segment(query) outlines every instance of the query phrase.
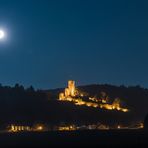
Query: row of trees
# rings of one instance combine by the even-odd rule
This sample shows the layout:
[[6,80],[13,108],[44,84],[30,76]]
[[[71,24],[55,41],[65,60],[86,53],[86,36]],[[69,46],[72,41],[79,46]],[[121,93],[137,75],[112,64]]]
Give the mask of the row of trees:
[[13,123],[17,122],[30,123],[35,120],[41,117],[42,117],[42,113],[45,114],[42,112],[46,106],[47,102],[47,97],[45,93],[41,91],[37,90],[37,92],[31,85],[30,87],[25,89],[22,85],[17,84],[13,87],[0,85],[0,116],[1,124],[6,123]]

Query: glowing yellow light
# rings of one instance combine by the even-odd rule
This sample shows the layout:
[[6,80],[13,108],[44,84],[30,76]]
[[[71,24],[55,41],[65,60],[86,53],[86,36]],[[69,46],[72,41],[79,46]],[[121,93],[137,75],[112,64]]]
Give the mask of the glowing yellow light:
[[73,125],[69,125],[71,126],[59,126],[58,129],[60,131],[71,131],[76,130],[76,127]]
[[38,126],[37,129],[38,130],[40,131],[44,129],[43,128],[42,126]]
[[12,132],[18,132],[27,131],[31,131],[30,127],[29,126],[15,125],[11,125],[9,130],[7,131]]
[[117,128],[120,129],[121,129],[121,126],[119,124]]
[[[116,98],[113,102],[112,104],[108,104],[106,99],[101,99],[103,100],[98,99],[95,97],[88,97],[89,101],[84,101],[82,97],[84,96],[82,93],[78,92],[78,91],[75,87],[75,81],[69,80],[68,82],[68,86],[69,87],[65,88],[65,92],[64,93],[60,93],[59,96],[59,101],[67,101],[72,102],[76,105],[84,105],[88,107],[101,108],[103,108],[109,110],[115,110],[124,112],[128,112],[129,110],[126,108],[121,108],[120,105],[120,99]],[[104,96],[106,96],[106,93],[101,94]]]
[[102,103],[106,103],[107,101],[103,99],[102,102]]
[[140,123],[140,128],[144,128],[144,124],[142,123]]
[[80,96],[83,97],[84,96],[81,92]]

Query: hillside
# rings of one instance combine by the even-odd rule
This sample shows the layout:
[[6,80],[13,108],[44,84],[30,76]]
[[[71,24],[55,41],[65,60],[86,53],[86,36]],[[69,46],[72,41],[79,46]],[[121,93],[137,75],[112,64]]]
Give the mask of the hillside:
[[[122,102],[123,105],[128,107],[129,108],[131,113],[130,114],[132,113],[133,120],[143,120],[148,112],[148,108],[147,110],[148,104],[148,89],[143,88],[139,86],[133,86],[129,87],[121,86],[105,85],[98,85],[94,84],[96,85],[78,86],[77,88],[80,92],[84,92],[90,96],[97,96],[101,95],[102,92],[105,92],[108,97],[109,95],[109,98],[112,102],[114,98],[120,98]],[[48,90],[48,95],[50,99],[50,100],[54,100],[58,98],[59,93],[64,91],[64,87],[63,89],[61,88],[62,89]],[[132,118],[131,119],[132,121]]]
[[114,110],[107,110],[102,108],[96,108],[85,106],[78,106],[70,102],[63,102],[65,101],[60,102],[58,99],[59,93],[63,92],[65,88],[61,89],[49,90],[34,90],[31,86],[29,89],[25,89],[21,86],[17,84],[15,87],[0,86],[0,113],[1,125],[11,123],[21,123],[32,124],[36,122],[42,122],[50,124],[57,124],[62,122],[75,123],[93,123],[98,122],[110,124],[126,123],[124,124],[132,123],[136,121],[139,122],[143,121],[148,111],[147,107],[148,105],[148,90],[138,86],[134,87],[128,87],[120,86],[120,87],[109,85],[96,85],[80,86],[76,89],[86,94],[86,95],[99,97],[103,92],[107,95],[110,102],[116,98],[120,98],[123,105],[129,109],[129,112],[124,113],[120,111]]

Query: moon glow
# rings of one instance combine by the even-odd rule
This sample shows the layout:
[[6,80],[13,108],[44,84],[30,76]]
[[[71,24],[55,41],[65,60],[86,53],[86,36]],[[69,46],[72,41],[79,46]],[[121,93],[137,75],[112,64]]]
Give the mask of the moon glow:
[[0,39],[3,39],[5,36],[5,34],[3,30],[0,30]]

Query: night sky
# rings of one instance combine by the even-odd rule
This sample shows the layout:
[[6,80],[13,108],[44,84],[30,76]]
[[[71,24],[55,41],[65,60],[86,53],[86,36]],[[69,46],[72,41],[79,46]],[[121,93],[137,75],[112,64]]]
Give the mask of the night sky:
[[82,85],[96,83],[105,83],[117,85],[140,85],[148,88],[148,16],[148,1],[138,0],[101,0],[36,0],[0,0],[0,27],[6,31],[7,37],[4,41],[0,41],[0,82],[4,85],[15,85],[15,83],[19,83],[27,87],[32,85],[36,88],[40,88],[45,89],[50,88],[65,87],[67,80],[72,79],[76,80],[77,85]]

